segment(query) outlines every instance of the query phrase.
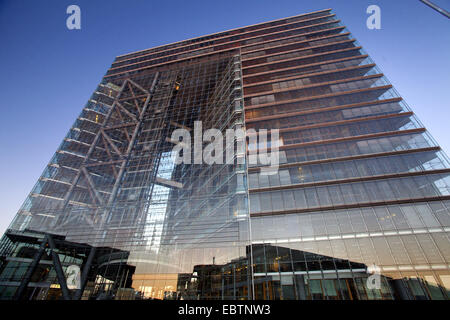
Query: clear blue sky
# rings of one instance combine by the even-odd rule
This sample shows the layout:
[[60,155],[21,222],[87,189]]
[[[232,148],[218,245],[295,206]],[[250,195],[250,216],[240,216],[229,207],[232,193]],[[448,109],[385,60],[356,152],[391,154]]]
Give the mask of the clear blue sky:
[[[0,0],[0,212],[0,234],[4,231],[28,194],[78,114],[113,60],[118,55],[155,46],[257,23],[331,7],[373,58],[443,148],[450,153],[449,129],[450,109],[450,21],[417,0],[400,1],[330,0],[267,1],[263,0],[190,1],[166,0],[162,1],[126,0],[91,1],[39,0],[30,1],[14,0]],[[66,27],[66,9],[71,3],[81,6],[82,30],[69,31]],[[366,26],[366,8],[371,4],[380,5],[382,15],[382,30],[368,30]],[[432,0],[449,10],[449,0]]]

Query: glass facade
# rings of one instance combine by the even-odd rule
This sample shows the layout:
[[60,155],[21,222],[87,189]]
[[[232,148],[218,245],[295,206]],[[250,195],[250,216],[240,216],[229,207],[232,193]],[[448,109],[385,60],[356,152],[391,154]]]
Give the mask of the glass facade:
[[[166,45],[117,57],[50,161],[0,242],[0,299],[36,300],[55,299],[253,299],[344,300],[445,300],[450,298],[450,164],[447,157],[381,71],[332,11],[328,9]],[[246,152],[237,152],[228,164],[178,163],[173,156],[173,133],[180,128],[193,135],[200,121],[204,130],[216,129],[225,136],[227,129],[268,130],[279,129],[279,139],[266,144],[250,139],[246,140]],[[265,163],[250,163],[248,152],[269,150],[276,142],[279,146],[279,168],[275,174],[263,174]],[[195,142],[190,141],[192,158],[196,156]],[[239,145],[239,138],[234,136],[233,148]],[[209,144],[203,141],[200,151]]]

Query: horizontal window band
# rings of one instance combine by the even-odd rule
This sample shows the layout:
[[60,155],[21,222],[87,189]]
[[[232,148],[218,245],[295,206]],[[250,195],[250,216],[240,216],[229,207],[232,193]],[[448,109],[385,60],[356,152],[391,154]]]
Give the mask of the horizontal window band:
[[[401,113],[397,113],[382,115],[353,119],[337,121],[329,122],[325,122],[314,124],[303,126],[284,128],[279,129],[277,128],[271,128],[274,129],[278,129],[280,133],[292,132],[310,129],[321,128],[326,127],[337,126],[341,125],[367,121],[371,121],[401,117],[412,116],[414,112],[403,112]],[[257,134],[256,132],[254,133],[248,133],[247,136],[251,136]]]
[[448,196],[430,197],[409,199],[399,200],[381,201],[377,202],[370,202],[354,204],[344,205],[331,206],[327,207],[322,207],[303,209],[297,210],[297,209],[265,213],[265,212],[254,213],[250,214],[250,217],[258,217],[271,216],[291,214],[296,214],[327,211],[347,209],[362,208],[384,206],[393,205],[400,204],[398,205],[404,204],[426,202],[439,201],[443,201],[450,200],[450,195]]
[[341,179],[324,181],[299,184],[294,184],[282,186],[270,187],[255,189],[249,189],[249,193],[256,193],[287,190],[294,189],[312,187],[342,184],[361,182],[370,181],[390,179],[397,178],[412,177],[417,176],[438,174],[445,173],[450,173],[450,168],[445,169],[431,170],[415,172],[410,172],[378,175],[362,177]]
[[403,100],[400,96],[399,98],[395,98],[358,103],[343,105],[336,106],[324,108],[318,108],[302,111],[285,113],[248,119],[247,117],[245,121],[246,124],[250,123],[274,120],[299,116],[304,115],[313,114],[331,111],[340,110],[350,109],[360,107],[378,105],[394,102],[399,102]]
[[[350,156],[335,158],[329,158],[325,159],[308,161],[300,162],[296,162],[284,164],[279,164],[279,169],[289,168],[301,166],[320,164],[325,163],[345,161],[371,158],[382,157],[397,155],[417,153],[426,152],[436,151],[440,151],[442,149],[438,146],[436,147],[422,148],[414,149],[402,150],[387,152],[367,154]],[[268,167],[266,166],[262,166],[258,167],[248,167],[248,173],[259,172],[261,168]]]
[[[245,49],[249,47],[256,46],[273,42],[276,42],[282,40],[286,40],[297,37],[305,34],[299,34],[297,35],[293,35],[279,38],[271,40],[268,40],[252,44],[242,45],[240,49]],[[290,44],[297,43],[304,43],[314,41],[328,37],[346,35],[350,35],[350,32],[346,32],[342,33],[335,33],[319,38],[312,38],[305,40],[290,43]],[[265,50],[268,50],[276,48],[285,46],[287,44],[281,44],[279,45],[274,45],[274,46],[257,49],[247,51],[243,50],[241,55],[246,55]],[[332,31],[342,31],[346,26],[339,26],[336,27],[325,29],[314,31],[304,35],[312,35],[318,33],[324,33]],[[243,59],[243,61],[245,60],[247,59]]]
[[308,68],[308,67],[321,65],[334,63],[339,62],[352,60],[359,59],[365,59],[369,56],[366,54],[364,55],[352,56],[348,57],[331,60],[326,61],[322,61],[309,64],[295,66],[291,67],[283,68],[256,73],[245,76],[242,76],[246,79],[270,74],[288,71],[298,69]]
[[[283,51],[278,52],[264,55],[246,59],[242,59],[241,62],[248,62],[254,60],[277,56],[291,53],[305,51],[313,49],[322,48],[339,44],[350,43],[354,42],[357,40],[354,38],[350,39],[327,43],[300,48]],[[255,64],[251,65],[248,65],[242,68],[256,67],[254,66],[262,65],[260,64]],[[327,37],[324,39],[344,36],[340,34],[338,34],[331,37]],[[307,42],[310,42],[318,41],[323,38],[320,38],[316,39],[312,39]],[[294,42],[292,43],[286,44],[283,46],[287,46],[291,45],[296,44],[298,43]]]
[[325,98],[339,96],[356,94],[357,93],[367,92],[386,89],[387,90],[392,88],[392,85],[384,85],[386,86],[381,86],[362,89],[353,90],[333,93],[319,95],[317,96],[312,96],[301,98],[285,100],[268,103],[264,104],[249,106],[245,106],[244,102],[244,110],[250,110],[269,107],[287,104],[291,104],[299,102],[315,100]]
[[329,74],[339,73],[341,72],[355,70],[367,68],[372,68],[376,66],[377,65],[373,63],[371,64],[361,65],[348,67],[346,68],[330,70],[319,72],[304,74],[271,80],[255,83],[253,83],[249,85],[243,84],[244,89],[245,93],[245,89],[268,84],[281,82],[306,78],[312,77]]
[[[286,150],[298,148],[308,146],[327,144],[334,143],[349,141],[364,139],[368,139],[386,136],[395,135],[401,135],[413,133],[421,133],[427,130],[424,128],[414,128],[416,129],[401,130],[384,132],[371,134],[353,136],[333,139],[322,140],[300,143],[285,145],[279,147],[279,150]],[[268,151],[272,148],[259,148],[258,152]]]
[[362,46],[356,46],[358,47],[354,47],[348,48],[335,50],[317,53],[315,54],[305,56],[290,58],[282,60],[273,61],[261,64],[244,67],[242,67],[243,73],[243,77],[245,78],[249,76],[253,75],[244,73],[249,69],[267,66],[274,65],[286,62],[291,62],[299,60],[302,60],[314,57],[318,57],[326,55],[330,55],[332,54],[345,52],[358,50],[362,49]]
[[[372,75],[355,77],[351,78],[322,82],[298,87],[294,87],[283,89],[273,90],[252,94],[244,94],[244,99],[262,96],[266,95],[275,94],[293,91],[319,87],[350,82],[364,80],[380,78],[384,76],[384,74],[376,74]],[[247,107],[253,107],[251,105]]]

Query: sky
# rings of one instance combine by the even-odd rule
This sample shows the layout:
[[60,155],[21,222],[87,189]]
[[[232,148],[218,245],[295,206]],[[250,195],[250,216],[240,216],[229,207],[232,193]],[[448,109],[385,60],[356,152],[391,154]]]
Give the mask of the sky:
[[[0,235],[4,232],[92,93],[116,56],[134,51],[235,28],[323,9],[332,8],[385,74],[444,150],[450,154],[449,128],[450,110],[450,20],[416,0],[381,1],[349,0],[282,0],[272,1],[262,0],[190,1],[98,0],[81,1],[49,0],[0,0]],[[66,26],[66,9],[73,3],[81,8],[81,30],[68,30]],[[368,5],[377,4],[381,10],[381,30],[369,30],[366,25]],[[449,0],[432,0],[438,4],[450,11]]]

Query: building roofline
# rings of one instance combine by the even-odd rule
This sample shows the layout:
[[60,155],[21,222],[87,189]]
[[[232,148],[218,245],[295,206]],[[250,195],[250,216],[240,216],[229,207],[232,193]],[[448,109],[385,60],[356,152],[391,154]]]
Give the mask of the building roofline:
[[307,13],[276,19],[259,23],[240,27],[232,29],[225,30],[213,33],[195,37],[178,41],[161,45],[154,47],[144,49],[135,51],[128,53],[116,56],[116,59],[122,57],[146,51],[150,49],[155,49],[160,48],[171,45],[189,41],[197,39],[204,37],[216,35],[226,32],[233,31],[249,27],[258,26],[274,22],[298,17],[313,14],[332,10],[332,8],[326,8],[328,9],[324,9]]

